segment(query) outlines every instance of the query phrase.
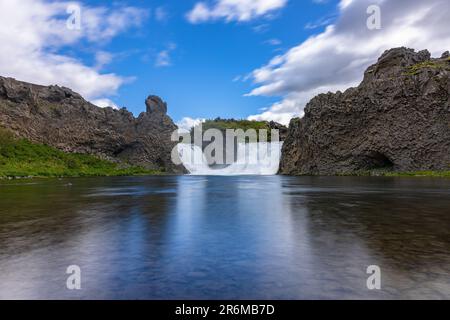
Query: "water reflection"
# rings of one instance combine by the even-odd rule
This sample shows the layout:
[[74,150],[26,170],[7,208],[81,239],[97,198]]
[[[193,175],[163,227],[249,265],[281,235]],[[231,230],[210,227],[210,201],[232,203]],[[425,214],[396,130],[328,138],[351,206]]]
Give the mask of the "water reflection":
[[[31,183],[0,182],[0,298],[137,299],[347,299],[450,298],[450,214],[450,180],[441,179],[345,178],[237,177],[180,177],[103,178],[35,181]],[[67,266],[75,264],[82,268],[82,291],[70,291],[65,288]],[[382,268],[382,291],[369,291],[366,287],[366,267],[375,264]]]

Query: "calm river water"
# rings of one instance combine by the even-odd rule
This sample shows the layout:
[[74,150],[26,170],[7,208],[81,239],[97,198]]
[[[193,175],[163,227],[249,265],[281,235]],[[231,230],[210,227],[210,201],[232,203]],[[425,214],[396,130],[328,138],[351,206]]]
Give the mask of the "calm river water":
[[[450,179],[394,178],[355,178],[256,176],[234,177],[171,176],[167,177],[141,177],[14,181],[0,181],[0,299],[229,299],[450,299]],[[67,290],[66,285],[66,270],[71,264],[81,267],[81,290]],[[370,264],[381,268],[381,290],[367,290],[367,268]]]

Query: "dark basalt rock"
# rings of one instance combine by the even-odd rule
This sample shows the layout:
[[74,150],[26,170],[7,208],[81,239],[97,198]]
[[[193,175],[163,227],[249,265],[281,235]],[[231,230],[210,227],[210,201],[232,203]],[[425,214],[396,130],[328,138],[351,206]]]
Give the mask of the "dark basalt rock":
[[146,100],[147,112],[143,113],[136,119],[131,112],[124,110],[115,110],[111,108],[100,108],[86,101],[78,94],[67,88],[56,86],[41,86],[18,81],[14,79],[0,77],[0,126],[11,130],[16,136],[26,138],[34,142],[47,144],[67,152],[93,154],[110,160],[138,165],[151,169],[161,169],[174,173],[183,172],[184,168],[175,166],[171,160],[171,152],[175,144],[171,139],[171,134],[178,128],[167,115],[167,105],[159,97],[151,96]]
[[397,171],[450,170],[450,61],[448,52],[438,59],[432,59],[427,50],[416,53],[413,49],[397,48],[385,52],[379,59],[377,63],[368,68],[360,85],[344,92],[321,94],[310,101],[305,110],[305,116],[301,119],[295,119],[290,123],[289,133],[284,144],[280,170],[281,174],[302,175],[325,175],[346,174],[377,169]]
[[147,113],[151,114],[154,113],[159,113],[166,114],[167,112],[167,105],[160,97],[156,96],[149,96],[146,100],[145,102],[147,109],[146,108]]
[[284,141],[286,138],[288,134],[288,128],[285,126],[279,123],[272,121],[270,121],[269,124],[268,124],[271,130],[273,129],[278,130],[279,134],[280,141]]

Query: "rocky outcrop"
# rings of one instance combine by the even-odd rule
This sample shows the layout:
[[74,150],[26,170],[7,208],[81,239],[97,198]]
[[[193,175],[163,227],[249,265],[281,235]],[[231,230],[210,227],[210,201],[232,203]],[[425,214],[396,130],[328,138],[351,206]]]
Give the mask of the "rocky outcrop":
[[165,115],[167,112],[167,105],[160,97],[156,96],[149,96],[146,100],[145,102],[146,106],[146,112],[149,114],[161,114]]
[[291,122],[288,136],[284,144],[280,172],[284,174],[300,175],[304,174],[323,175],[346,174],[377,169],[399,171],[450,170],[450,60],[448,51],[439,58],[433,60],[427,50],[416,53],[413,49],[397,48],[385,52],[379,59],[377,63],[368,68],[360,85],[344,92],[322,94],[312,99],[305,109],[305,116],[301,119],[295,119]]
[[117,161],[143,166],[150,169],[162,169],[168,172],[182,172],[184,168],[176,167],[171,160],[171,152],[175,144],[171,140],[171,133],[178,128],[166,114],[167,106],[159,97],[151,96],[146,100],[147,112],[142,113],[136,118],[129,112],[125,110],[115,110],[111,108],[100,108],[86,101],[78,94],[67,88],[56,86],[45,87],[18,81],[13,79],[0,77],[0,126],[8,129],[13,132],[16,136],[26,138],[34,142],[46,144],[67,152],[93,154],[110,160]]
[[278,130],[279,136],[280,141],[285,141],[287,137],[288,133],[288,128],[285,126],[279,123],[272,121],[271,120],[268,124],[270,130]]

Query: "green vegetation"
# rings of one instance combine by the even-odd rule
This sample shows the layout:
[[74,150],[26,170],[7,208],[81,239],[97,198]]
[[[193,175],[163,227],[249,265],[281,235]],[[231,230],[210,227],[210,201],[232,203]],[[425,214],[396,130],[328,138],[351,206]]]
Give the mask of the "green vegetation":
[[270,130],[269,122],[261,121],[240,120],[230,119],[224,119],[218,118],[214,120],[208,120],[203,123],[203,130],[214,129],[224,130],[229,129],[241,129],[245,131],[251,129],[259,130],[263,129]]
[[100,159],[91,155],[65,153],[57,149],[45,145],[33,143],[25,139],[15,139],[11,133],[0,128],[0,178],[11,177],[76,177],[99,176],[114,176],[147,175],[157,174],[160,172],[148,170],[143,168],[123,165]]
[[385,176],[392,177],[445,177],[450,178],[450,171],[418,171],[414,172],[402,172],[398,173],[394,172],[386,173]]
[[[242,129],[244,132],[251,129],[255,129],[258,134],[260,130],[267,130],[267,137],[268,141],[271,141],[271,127],[269,122],[265,121],[235,120],[237,119],[224,119],[219,118],[212,120],[207,120],[202,124],[202,128],[203,132],[204,132],[210,129],[217,129],[221,131],[225,131],[229,129],[235,130]],[[191,136],[193,133],[194,127],[191,131]]]
[[[422,70],[427,68],[434,69],[444,68],[448,68],[448,65],[443,61],[426,61],[411,66],[407,68],[407,70],[404,75],[413,76],[419,74]],[[446,61],[450,61],[449,57]]]
[[363,176],[384,177],[427,177],[446,178],[450,178],[450,171],[425,171],[403,172],[398,172],[387,170],[372,170],[368,171],[362,171],[347,173],[342,173],[337,176]]

